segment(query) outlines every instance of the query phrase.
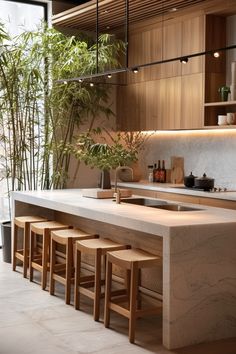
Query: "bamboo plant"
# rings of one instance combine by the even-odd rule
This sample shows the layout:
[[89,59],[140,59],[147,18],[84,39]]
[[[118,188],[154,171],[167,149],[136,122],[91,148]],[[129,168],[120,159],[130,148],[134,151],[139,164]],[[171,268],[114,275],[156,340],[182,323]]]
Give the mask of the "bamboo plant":
[[[108,104],[109,94],[109,87],[100,85],[93,87],[73,81],[66,84],[57,82],[57,80],[63,78],[67,79],[93,73],[96,66],[96,45],[82,38],[74,37],[68,37],[56,30],[45,26],[34,32],[24,32],[19,36],[12,38],[4,31],[4,26],[0,24],[0,162],[7,178],[8,191],[15,190],[61,188],[65,186],[71,160],[71,152],[70,147],[75,133],[86,120],[90,131],[93,127],[95,119],[101,112],[107,116],[112,114]],[[101,35],[99,39],[99,70],[117,67],[118,63],[116,59],[123,48],[122,42],[116,41],[109,35]]]

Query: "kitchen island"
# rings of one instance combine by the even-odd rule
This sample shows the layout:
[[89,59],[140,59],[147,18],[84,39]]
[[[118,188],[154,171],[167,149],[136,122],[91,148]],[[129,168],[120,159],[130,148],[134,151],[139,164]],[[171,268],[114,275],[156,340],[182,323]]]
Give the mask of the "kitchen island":
[[236,211],[197,205],[189,205],[199,210],[178,212],[122,203],[117,205],[112,199],[101,200],[82,197],[82,191],[74,190],[37,191],[31,192],[14,192],[12,196],[13,216],[37,214],[82,228],[86,231],[95,231],[103,237],[109,237],[115,240],[128,243],[135,247],[139,247],[163,257],[163,344],[170,349],[208,341],[236,336]]

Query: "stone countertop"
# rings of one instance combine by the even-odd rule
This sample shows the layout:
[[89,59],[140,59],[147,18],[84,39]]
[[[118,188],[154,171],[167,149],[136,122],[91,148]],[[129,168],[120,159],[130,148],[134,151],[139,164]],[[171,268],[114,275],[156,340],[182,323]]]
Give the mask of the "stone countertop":
[[118,184],[117,185],[123,188],[128,188],[143,189],[153,191],[158,191],[162,192],[180,194],[193,196],[197,197],[201,197],[219,199],[223,200],[236,201],[236,190],[229,190],[225,192],[208,192],[197,190],[190,188],[183,188],[184,186],[183,184],[159,183],[149,183],[148,181],[142,180],[144,181],[136,182],[118,182]]
[[[188,206],[194,206],[200,210],[194,211],[185,211],[179,212],[153,208],[125,203],[117,204],[111,199],[98,199],[83,197],[81,189],[67,189],[63,190],[38,191],[16,192],[12,193],[13,199],[30,204],[36,205],[55,210],[64,212],[75,215],[124,227],[139,231],[162,236],[170,234],[170,228],[181,227],[187,227],[205,225],[236,223],[236,211],[227,209],[195,205],[188,203]],[[184,205],[185,203],[177,203]]]

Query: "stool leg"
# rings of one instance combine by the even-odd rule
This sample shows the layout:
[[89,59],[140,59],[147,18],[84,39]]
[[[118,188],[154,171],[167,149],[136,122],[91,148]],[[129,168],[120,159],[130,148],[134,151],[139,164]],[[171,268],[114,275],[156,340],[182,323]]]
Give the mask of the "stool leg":
[[138,265],[135,263],[133,263],[131,269],[131,280],[130,303],[130,309],[129,328],[129,341],[132,343],[134,343],[135,338],[135,334],[136,314],[136,306],[137,294],[138,274]]
[[[138,290],[137,292],[137,309],[140,310],[141,310],[142,306],[142,301],[141,294]],[[141,284],[141,269],[139,269],[138,272],[138,284],[137,286],[138,288]]]
[[95,257],[95,289],[94,308],[94,319],[95,321],[99,321],[100,312],[100,308],[101,290],[101,260],[102,254],[101,249],[97,249]]
[[106,272],[105,291],[105,295],[104,314],[104,324],[106,328],[109,327],[110,323],[110,305],[111,295],[112,277],[112,263],[107,260]]
[[72,270],[72,266],[73,248],[73,243],[71,238],[70,237],[67,241],[66,250],[66,276],[65,295],[65,300],[66,304],[70,304],[71,290],[71,284]]
[[76,248],[75,259],[75,273],[74,290],[74,305],[76,310],[79,310],[80,306],[80,300],[79,285],[80,281],[81,263],[81,252],[77,249]]
[[23,255],[24,259],[23,264],[23,277],[26,278],[27,278],[27,270],[29,262],[29,231],[30,225],[27,221],[25,224],[23,240]]
[[48,261],[49,245],[49,230],[47,229],[44,230],[43,239],[43,247],[42,264],[42,278],[41,282],[42,290],[44,290],[46,289],[47,281],[47,265]]
[[16,269],[16,259],[15,255],[17,248],[17,240],[18,228],[16,224],[14,224],[14,228],[13,241],[13,259],[12,268],[14,272]]
[[33,281],[33,269],[32,264],[33,260],[34,248],[34,239],[35,235],[33,231],[31,231],[30,234],[30,244],[29,261],[29,280],[32,281]]
[[54,295],[55,289],[55,281],[53,276],[54,274],[55,268],[56,256],[55,258],[56,252],[56,242],[52,239],[51,238],[51,242],[50,265],[50,276],[49,291],[50,295]]
[[130,306],[130,283],[131,273],[130,269],[128,269],[126,270],[125,281],[125,287],[127,294],[128,302],[128,306]]

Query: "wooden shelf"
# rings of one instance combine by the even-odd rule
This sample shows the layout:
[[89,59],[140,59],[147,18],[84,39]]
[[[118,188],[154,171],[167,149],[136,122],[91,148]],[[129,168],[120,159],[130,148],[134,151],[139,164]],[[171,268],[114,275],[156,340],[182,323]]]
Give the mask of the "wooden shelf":
[[227,106],[236,105],[236,101],[235,100],[233,101],[227,101],[215,102],[205,103],[204,106],[207,107],[222,106]]
[[221,126],[217,125],[213,125],[209,126],[205,125],[204,128],[205,129],[236,129],[236,125],[219,125]]

